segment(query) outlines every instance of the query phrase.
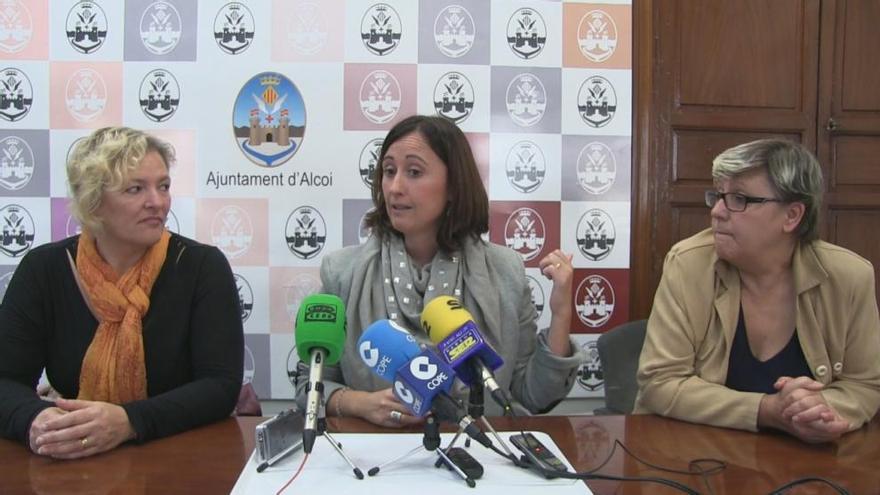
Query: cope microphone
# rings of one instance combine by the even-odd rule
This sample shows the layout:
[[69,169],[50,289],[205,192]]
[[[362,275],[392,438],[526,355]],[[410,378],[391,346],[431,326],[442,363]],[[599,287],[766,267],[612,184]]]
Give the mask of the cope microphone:
[[358,352],[362,360],[367,367],[386,381],[393,382],[395,374],[404,364],[421,352],[420,348],[414,337],[404,328],[391,320],[383,319],[375,322],[365,329],[358,342]]
[[304,452],[311,453],[318,431],[317,422],[323,395],[323,368],[325,364],[332,365],[338,362],[343,351],[345,341],[346,321],[344,304],[338,296],[326,294],[314,294],[304,298],[298,310],[295,327],[295,341],[300,360],[310,363],[303,441]]
[[491,442],[475,423],[473,418],[466,414],[448,393],[452,386],[455,376],[454,371],[430,349],[421,350],[411,334],[397,324],[387,320],[380,320],[369,326],[359,340],[359,354],[364,363],[376,374],[392,384],[393,393],[412,415],[422,417],[432,411],[438,419],[457,423],[472,438],[490,448]]
[[430,340],[437,345],[440,355],[454,370],[460,380],[469,386],[481,384],[487,388],[495,401],[508,413],[512,412],[511,400],[506,390],[499,386],[492,372],[503,364],[503,360],[483,338],[473,320],[473,316],[463,307],[459,300],[449,296],[438,296],[426,305],[421,316],[421,323]]

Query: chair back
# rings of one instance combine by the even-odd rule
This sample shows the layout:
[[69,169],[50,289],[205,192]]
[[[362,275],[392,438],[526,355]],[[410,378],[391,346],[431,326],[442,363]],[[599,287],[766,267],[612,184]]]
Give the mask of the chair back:
[[620,325],[599,336],[597,343],[597,348],[602,367],[605,395],[605,408],[595,410],[594,414],[628,414],[632,412],[638,390],[637,375],[639,359],[645,336],[647,320],[637,320]]

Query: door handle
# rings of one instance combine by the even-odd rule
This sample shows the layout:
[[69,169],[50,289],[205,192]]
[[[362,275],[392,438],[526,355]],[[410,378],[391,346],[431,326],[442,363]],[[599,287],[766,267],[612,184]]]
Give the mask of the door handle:
[[826,124],[826,130],[830,132],[833,132],[837,130],[839,126],[837,122],[832,118],[829,118]]

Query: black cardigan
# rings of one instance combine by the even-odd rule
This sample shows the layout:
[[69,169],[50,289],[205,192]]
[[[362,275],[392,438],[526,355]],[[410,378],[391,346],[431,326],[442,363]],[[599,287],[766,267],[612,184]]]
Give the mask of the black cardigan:
[[[149,309],[142,322],[148,399],[122,404],[140,442],[170,435],[228,416],[235,405],[242,382],[243,366],[243,334],[238,294],[229,263],[217,248],[172,234],[165,261],[151,291]],[[77,285],[66,252],[75,258],[78,240],[76,236],[61,241],[36,247],[23,258],[10,283],[0,308],[0,435],[27,444],[30,425],[38,413],[55,404],[37,398],[35,387],[45,366],[51,385],[65,398],[77,398],[81,364],[98,324],[85,302]]]

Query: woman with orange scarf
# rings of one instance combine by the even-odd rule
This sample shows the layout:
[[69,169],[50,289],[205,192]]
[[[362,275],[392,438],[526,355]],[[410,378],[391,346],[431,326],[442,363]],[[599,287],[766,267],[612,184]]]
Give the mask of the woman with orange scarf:
[[[228,416],[236,403],[243,374],[243,337],[237,289],[228,262],[219,250],[169,232],[164,226],[170,206],[169,166],[174,157],[169,146],[140,131],[119,127],[99,129],[78,144],[67,163],[72,212],[83,226],[81,235],[34,248],[22,259],[10,283],[0,309],[0,434],[26,443],[36,453],[57,458],[76,458],[101,453],[129,440],[141,442],[183,431]],[[51,402],[38,397],[34,389],[44,367],[51,384],[63,398]]]

